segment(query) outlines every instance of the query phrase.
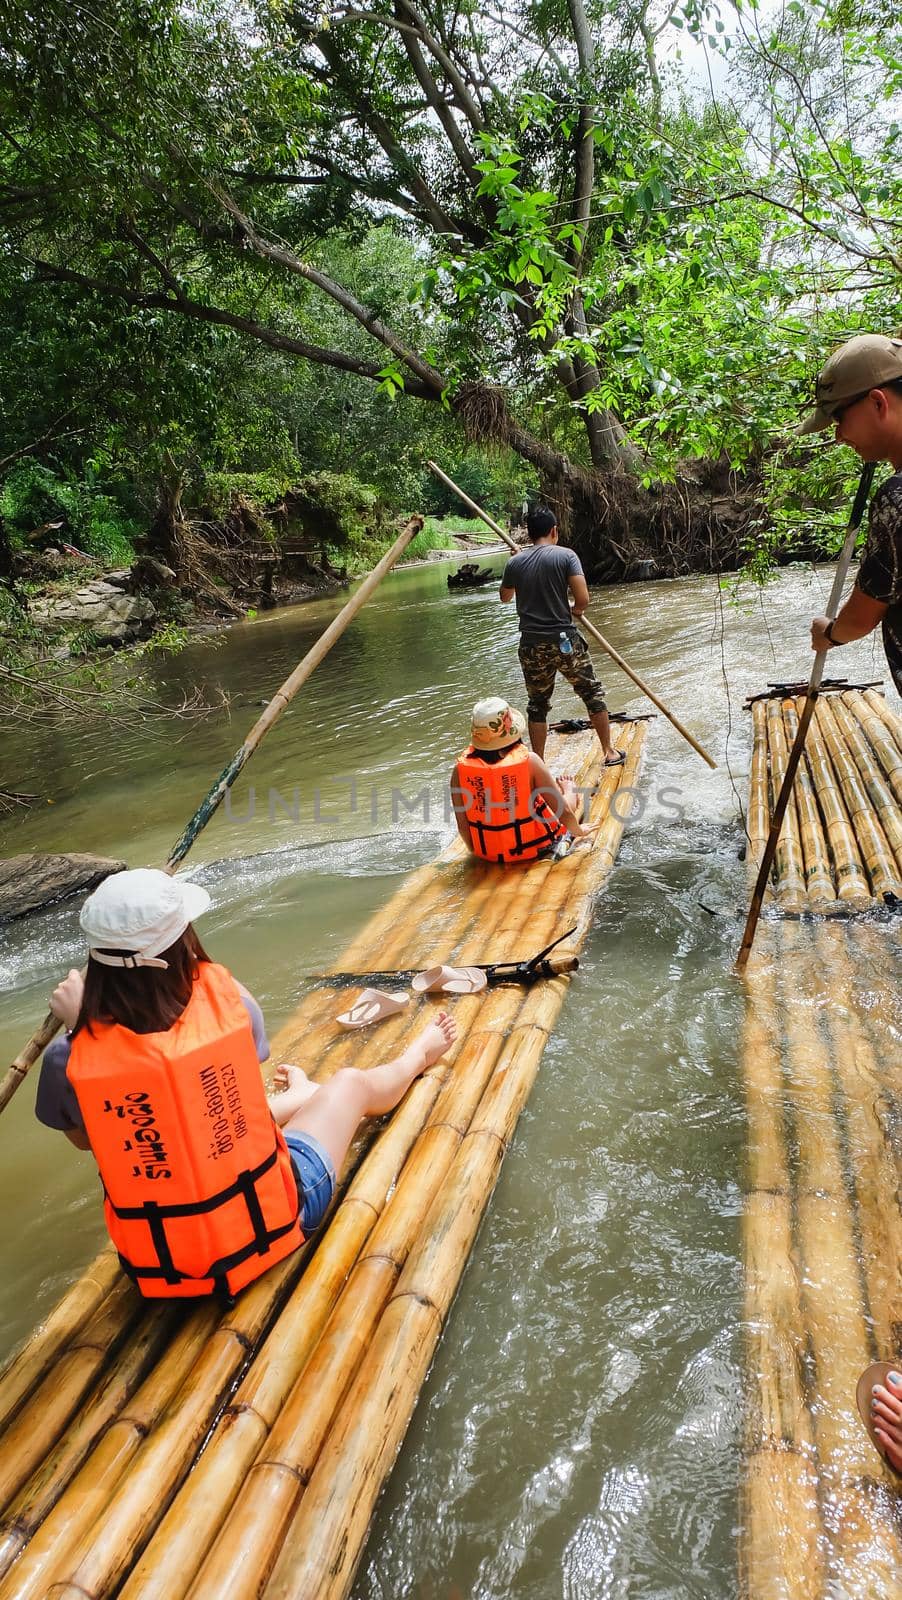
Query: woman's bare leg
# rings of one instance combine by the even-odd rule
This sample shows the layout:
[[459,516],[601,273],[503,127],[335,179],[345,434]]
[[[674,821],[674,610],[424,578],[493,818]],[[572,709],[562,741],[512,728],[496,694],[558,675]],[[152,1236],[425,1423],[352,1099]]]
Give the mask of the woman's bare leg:
[[274,1120],[279,1127],[283,1127],[309,1100],[319,1092],[320,1086],[310,1080],[302,1068],[289,1064],[282,1064],[274,1070],[273,1079],[274,1092],[267,1094],[267,1101]]
[[398,1104],[414,1080],[443,1056],[457,1037],[456,1025],[448,1013],[441,1012],[397,1059],[370,1069],[343,1068],[317,1090],[284,1125],[287,1132],[305,1132],[315,1137],[329,1154],[338,1172],[359,1125],[364,1118],[384,1115]]

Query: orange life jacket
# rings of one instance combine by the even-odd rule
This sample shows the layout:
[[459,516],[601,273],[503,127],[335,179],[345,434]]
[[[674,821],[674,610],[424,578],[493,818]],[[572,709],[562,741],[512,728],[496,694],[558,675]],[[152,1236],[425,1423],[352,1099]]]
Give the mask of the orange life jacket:
[[188,1005],[168,1031],[140,1035],[118,1024],[95,1023],[75,1035],[67,1067],[103,1184],[106,1224],[125,1268],[147,1297],[179,1297],[238,1291],[303,1242],[299,1221],[300,1198],[291,1158],[267,1105],[251,1024],[234,979],[222,966],[202,962]]
[[567,834],[567,830],[540,794],[533,794],[529,768],[529,752],[519,744],[495,762],[485,762],[471,745],[457,762],[457,780],[466,808],[463,813],[469,827],[473,852],[485,860],[504,863],[528,862],[548,853],[557,839]]

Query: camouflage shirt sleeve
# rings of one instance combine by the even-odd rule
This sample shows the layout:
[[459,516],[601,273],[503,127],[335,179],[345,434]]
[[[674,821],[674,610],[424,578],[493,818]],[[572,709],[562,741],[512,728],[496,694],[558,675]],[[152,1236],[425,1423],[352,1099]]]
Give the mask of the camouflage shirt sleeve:
[[857,576],[858,587],[870,598],[889,604],[902,603],[902,472],[896,474],[878,489],[871,506],[868,537]]

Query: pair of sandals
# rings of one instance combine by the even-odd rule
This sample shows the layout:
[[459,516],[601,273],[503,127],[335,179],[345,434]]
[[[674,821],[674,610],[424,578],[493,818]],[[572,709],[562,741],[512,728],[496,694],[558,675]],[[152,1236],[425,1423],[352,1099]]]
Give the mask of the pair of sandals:
[[[467,995],[479,993],[487,986],[487,974],[481,967],[466,967],[456,968],[446,965],[431,967],[413,978],[411,988],[417,994],[440,993]],[[372,988],[365,988],[351,1007],[335,1019],[344,1028],[364,1027],[402,1011],[409,1004],[410,996],[406,991],[390,992]]]

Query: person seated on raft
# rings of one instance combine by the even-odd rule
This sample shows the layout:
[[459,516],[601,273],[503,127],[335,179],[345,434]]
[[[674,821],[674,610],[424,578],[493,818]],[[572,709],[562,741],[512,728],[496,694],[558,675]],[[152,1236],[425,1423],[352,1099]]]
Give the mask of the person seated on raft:
[[276,1094],[266,1095],[259,1066],[270,1055],[261,1008],[246,989],[208,956],[191,924],[211,903],[206,890],[156,870],[142,869],[110,875],[86,901],[79,917],[90,947],[85,977],[73,968],[52,994],[50,1006],[69,1031],[44,1051],[35,1110],[41,1123],[65,1133],[76,1148],[93,1152],[103,1185],[105,1220],[124,1267],[146,1297],[175,1297],[235,1293],[301,1245],[321,1224],[334,1194],[336,1179],[361,1120],[391,1112],[417,1077],[439,1060],[456,1038],[455,1023],[442,1011],[396,1059],[368,1070],[343,1067],[321,1086],[310,1081],[301,1067],[286,1064],[275,1069]]
[[469,851],[483,859],[511,865],[550,857],[558,841],[570,835],[577,841],[590,841],[599,825],[584,827],[576,814],[579,794],[571,777],[555,778],[543,760],[521,742],[527,726],[524,717],[501,698],[491,697],[478,702],[473,709],[469,745],[455,764],[451,774],[451,793],[458,830]]
[[477,575],[479,570],[477,562],[466,562],[458,566],[457,575],[463,577],[471,577]]

